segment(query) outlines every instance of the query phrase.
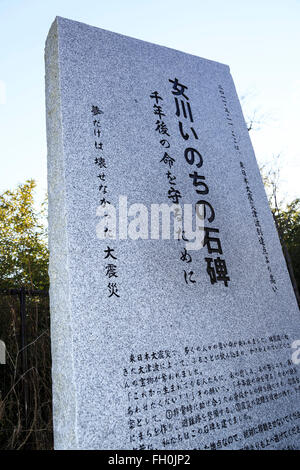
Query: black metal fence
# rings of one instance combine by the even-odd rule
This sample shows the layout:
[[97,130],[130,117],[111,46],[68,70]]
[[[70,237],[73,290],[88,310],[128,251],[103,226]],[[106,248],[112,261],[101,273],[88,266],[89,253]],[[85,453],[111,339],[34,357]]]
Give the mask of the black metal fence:
[[52,429],[52,401],[50,335],[49,328],[50,320],[48,291],[22,288],[4,289],[0,290],[0,339],[6,344],[6,365],[0,365],[0,449],[49,449],[53,448]]

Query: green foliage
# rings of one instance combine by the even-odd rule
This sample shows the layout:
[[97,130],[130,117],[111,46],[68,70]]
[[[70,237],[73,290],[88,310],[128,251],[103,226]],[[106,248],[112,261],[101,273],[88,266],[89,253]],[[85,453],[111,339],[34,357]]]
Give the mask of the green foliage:
[[[27,340],[25,349],[21,349],[20,336],[21,324],[19,295],[0,295],[0,338],[5,341],[7,352],[7,364],[0,367],[0,449],[10,450],[15,449],[52,449],[52,431],[51,364],[49,322],[50,320],[48,295],[26,296],[26,334]],[[0,195],[0,289],[21,288],[44,290],[48,288],[48,259],[47,236],[45,215],[46,207],[46,200],[39,212],[34,205],[34,197],[35,181],[29,180],[12,191],[6,191]]]
[[280,154],[274,156],[272,162],[260,168],[261,174],[268,198],[269,204],[275,220],[280,240],[282,245],[283,251],[291,277],[291,278],[300,308],[300,298],[296,290],[300,291],[300,199],[298,198],[286,205],[280,198]]
[[300,290],[300,199],[298,198],[293,201],[284,208],[286,209],[278,208],[273,209],[273,213],[276,220],[279,232],[280,237],[285,244],[291,258],[294,273],[298,287],[298,290]]
[[23,286],[28,288],[43,289],[48,287],[48,260],[47,233],[44,222],[46,203],[44,203],[41,212],[37,211],[34,205],[34,189],[36,185],[34,180],[29,180],[24,184],[18,186],[16,190],[12,191],[6,191],[0,195],[0,288],[9,288]]

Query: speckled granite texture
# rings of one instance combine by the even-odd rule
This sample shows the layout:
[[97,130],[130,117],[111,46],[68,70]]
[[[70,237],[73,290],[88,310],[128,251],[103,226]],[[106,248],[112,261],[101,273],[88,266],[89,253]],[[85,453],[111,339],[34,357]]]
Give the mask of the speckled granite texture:
[[[47,38],[45,55],[48,159],[51,328],[52,337],[55,447],[59,449],[122,449],[299,448],[299,366],[292,362],[292,342],[300,338],[299,313],[247,130],[228,66],[59,17],[54,21]],[[221,239],[223,254],[208,253],[208,247],[190,253],[192,261],[185,260],[183,240],[101,240],[96,237],[97,211],[106,185],[105,198],[116,206],[120,195],[128,196],[128,204],[169,203],[168,192],[172,187],[181,191],[183,203],[194,203],[200,199],[208,201],[214,209],[216,219],[206,224]],[[228,285],[208,274],[205,258],[226,260],[229,278]],[[183,95],[174,95],[171,81],[176,78],[188,88],[185,92],[193,114],[193,121],[179,109],[176,116],[175,96],[180,106]],[[204,177],[210,192],[198,196],[191,176],[196,171]],[[116,267],[118,277],[107,277],[106,246],[113,247],[117,260],[109,259]],[[183,153],[189,147],[197,149],[203,160],[202,166],[196,167],[200,157],[194,154],[195,164],[189,164]],[[149,97],[153,91],[158,91],[164,116],[154,114],[155,99]],[[166,135],[156,130],[158,120],[163,120],[169,129]],[[165,151],[175,160],[171,168],[162,161]],[[109,297],[109,284],[116,283],[118,296]],[[100,167],[95,158],[105,158],[106,168]],[[171,186],[167,174],[168,170],[176,177]],[[103,113],[92,115],[92,106],[98,107]],[[104,172],[105,182],[98,177]]]

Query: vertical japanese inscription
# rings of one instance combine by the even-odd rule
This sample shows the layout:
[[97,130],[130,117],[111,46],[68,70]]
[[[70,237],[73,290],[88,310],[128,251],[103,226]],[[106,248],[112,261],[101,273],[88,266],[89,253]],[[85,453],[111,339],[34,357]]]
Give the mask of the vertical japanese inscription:
[[[185,345],[179,345],[174,349],[149,350],[130,354],[127,364],[123,369],[124,388],[128,398],[128,406],[126,414],[130,447],[137,450],[166,449],[180,448],[189,445],[194,449],[261,449],[280,446],[288,446],[288,437],[300,434],[300,410],[288,410],[285,405],[292,400],[297,401],[300,393],[300,380],[297,369],[286,354],[290,347],[290,337],[287,333],[275,334],[268,336],[250,337],[212,343]],[[267,415],[263,420],[256,420],[261,408],[267,406],[271,407],[280,402],[282,409],[276,418]],[[276,352],[277,358],[275,362],[268,360],[265,353]]]
[[[177,205],[174,210],[174,217],[178,222],[182,222],[182,211],[180,205],[180,200],[182,197],[181,191],[178,187],[177,177],[175,173],[175,167],[176,159],[171,156],[170,153],[171,144],[167,137],[170,137],[169,130],[166,124],[161,118],[166,116],[162,108],[162,104],[160,102],[164,100],[157,91],[153,91],[150,95],[151,99],[155,100],[155,104],[153,106],[153,113],[158,116],[155,131],[161,134],[160,144],[163,148],[169,150],[164,152],[163,156],[160,162],[168,166],[169,167],[166,173],[166,175],[169,187],[168,192],[168,199],[170,199],[174,205]],[[194,271],[184,269],[183,271],[185,283],[188,285],[192,285],[196,283],[194,276]],[[185,247],[184,247],[180,254],[180,260],[184,263],[188,264],[192,262],[192,257]],[[179,226],[176,233],[178,241],[181,240],[187,242],[189,241],[185,236],[184,230]]]
[[[189,174],[196,192],[201,198],[196,203],[196,212],[198,217],[208,221],[211,225],[215,219],[215,211],[211,203],[201,197],[209,194],[209,188],[206,182],[206,177],[197,171],[203,166],[204,160],[202,155],[195,147],[187,146],[184,152],[184,158],[189,165],[197,168],[193,172]],[[227,288],[230,280],[227,270],[225,259],[219,256],[213,257],[214,254],[223,255],[223,252],[218,228],[209,226],[204,226],[204,248],[206,245],[209,257],[205,257],[206,266],[206,270],[209,276],[211,285],[222,281]],[[198,135],[195,129],[191,105],[187,93],[188,87],[180,82],[177,78],[168,80],[172,85],[171,91],[174,97],[175,106],[176,110],[175,114],[178,119],[178,126],[181,137],[186,143],[190,138],[199,141]],[[202,210],[200,215],[200,207]]]
[[253,193],[250,186],[248,175],[247,175],[245,163],[240,159],[242,159],[242,155],[237,136],[235,130],[234,125],[229,108],[227,98],[223,87],[219,84],[218,90],[223,106],[226,118],[227,123],[230,127],[231,132],[231,136],[235,152],[239,160],[239,163],[244,182],[248,200],[250,205],[252,215],[256,229],[258,240],[262,248],[263,254],[269,275],[270,283],[274,292],[278,291],[276,280],[273,274],[270,263],[269,254],[266,245],[263,232],[254,199]]
[[[105,209],[107,205],[111,204],[108,198],[108,187],[106,179],[107,175],[106,176],[107,165],[105,157],[103,155],[104,149],[102,139],[102,124],[100,118],[100,116],[104,114],[102,110],[97,106],[93,104],[91,111],[93,118],[93,125],[94,147],[97,155],[94,159],[94,164],[97,166],[99,182],[98,190],[100,195],[100,199],[99,203],[101,207]],[[104,268],[105,276],[108,280],[107,288],[108,290],[108,297],[120,297],[118,287],[116,280],[118,277],[117,255],[115,249],[107,245],[107,248],[103,250],[103,258],[105,262]],[[104,234],[105,238],[111,237],[109,226],[107,225],[104,229]],[[103,215],[108,218],[111,216],[107,213]]]

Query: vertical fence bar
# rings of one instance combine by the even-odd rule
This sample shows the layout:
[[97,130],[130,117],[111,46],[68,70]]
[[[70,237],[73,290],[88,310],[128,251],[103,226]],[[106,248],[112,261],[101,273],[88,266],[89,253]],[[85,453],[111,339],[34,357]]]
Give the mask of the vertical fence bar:
[[25,287],[20,287],[22,288],[0,289],[0,295],[8,295],[17,296],[19,300],[20,329],[19,330],[19,352],[21,364],[20,365],[20,371],[22,375],[24,375],[22,382],[22,387],[21,392],[23,395],[23,409],[24,411],[22,427],[27,429],[29,420],[30,410],[30,390],[27,373],[28,369],[28,353],[27,332],[26,303],[26,295],[47,297],[49,295],[47,290],[26,289]]
[[[21,354],[22,374],[25,374],[28,368],[27,359],[27,346],[26,323],[26,292],[23,286],[19,291],[20,307],[21,329]],[[26,375],[23,379],[24,401],[24,405],[25,419],[27,425],[28,403],[28,386],[27,379]]]

